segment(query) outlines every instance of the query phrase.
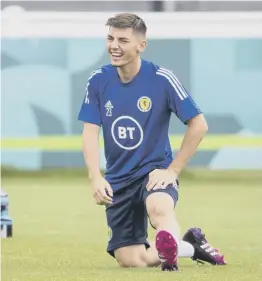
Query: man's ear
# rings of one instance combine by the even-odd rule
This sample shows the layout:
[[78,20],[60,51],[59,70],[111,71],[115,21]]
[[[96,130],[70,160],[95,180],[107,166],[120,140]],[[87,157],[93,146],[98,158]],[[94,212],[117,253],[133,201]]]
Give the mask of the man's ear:
[[139,47],[137,51],[139,53],[145,52],[143,51],[145,50],[147,45],[147,41],[145,40],[144,40],[140,42]]

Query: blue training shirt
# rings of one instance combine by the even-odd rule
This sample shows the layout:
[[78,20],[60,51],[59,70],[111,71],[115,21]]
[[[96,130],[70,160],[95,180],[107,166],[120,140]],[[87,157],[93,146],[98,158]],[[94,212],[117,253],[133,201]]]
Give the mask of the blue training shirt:
[[158,66],[146,60],[142,60],[140,70],[133,80],[127,83],[122,83],[118,75],[117,68],[111,65],[107,65],[91,73],[87,83],[85,98],[79,113],[78,119],[82,121],[102,126],[105,150],[105,157],[107,163],[105,177],[115,191],[116,190],[127,186],[139,178],[147,174],[157,168],[167,168],[172,160],[172,153],[168,136],[169,123],[172,111],[185,124],[190,119],[201,113],[201,112],[186,90],[178,80],[172,71]]

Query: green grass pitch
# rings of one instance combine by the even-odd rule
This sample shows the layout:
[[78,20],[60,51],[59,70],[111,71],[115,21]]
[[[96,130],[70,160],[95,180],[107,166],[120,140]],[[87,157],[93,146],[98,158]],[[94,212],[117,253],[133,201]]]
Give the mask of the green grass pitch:
[[[181,180],[180,199],[177,208],[178,217],[183,231],[192,226],[201,226],[206,234],[209,242],[215,247],[219,247],[226,257],[229,265],[221,267],[215,267],[207,264],[203,265],[198,265],[189,259],[179,259],[179,272],[161,272],[159,268],[149,269],[121,269],[111,257],[105,252],[108,236],[108,232],[103,207],[95,206],[92,200],[90,186],[87,180],[82,177],[39,177],[34,178],[18,177],[10,177],[2,179],[2,185],[9,195],[10,199],[10,214],[14,221],[14,238],[2,240],[2,281],[9,281],[135,281],[203,281],[242,281],[247,280],[254,281],[262,280],[262,183],[261,179],[248,181]],[[150,239],[154,238],[154,232],[150,228]]]

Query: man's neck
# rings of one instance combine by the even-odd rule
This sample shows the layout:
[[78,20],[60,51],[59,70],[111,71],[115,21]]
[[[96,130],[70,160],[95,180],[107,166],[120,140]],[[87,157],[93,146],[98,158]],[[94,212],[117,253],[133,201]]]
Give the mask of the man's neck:
[[140,56],[137,60],[133,61],[130,63],[124,66],[120,67],[117,68],[118,74],[122,82],[127,83],[129,82],[136,76],[140,69],[141,65],[141,59]]

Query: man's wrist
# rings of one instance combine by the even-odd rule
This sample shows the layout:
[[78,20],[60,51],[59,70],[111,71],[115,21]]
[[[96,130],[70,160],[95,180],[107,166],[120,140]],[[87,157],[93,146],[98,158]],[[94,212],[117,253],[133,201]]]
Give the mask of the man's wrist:
[[89,173],[89,178],[91,181],[95,181],[96,179],[103,178],[103,177],[100,171],[99,171],[95,173]]
[[173,171],[178,175],[179,175],[186,166],[188,161],[188,155],[184,153],[181,152],[183,151],[178,151],[175,158],[170,164],[168,168],[169,169]]
[[168,170],[178,176],[179,176],[180,172],[181,174],[182,169],[177,168],[179,167],[173,166],[170,164],[170,167],[169,165]]

